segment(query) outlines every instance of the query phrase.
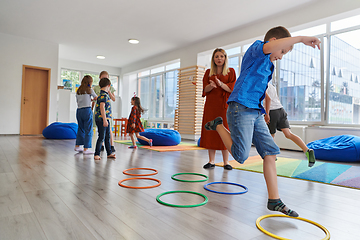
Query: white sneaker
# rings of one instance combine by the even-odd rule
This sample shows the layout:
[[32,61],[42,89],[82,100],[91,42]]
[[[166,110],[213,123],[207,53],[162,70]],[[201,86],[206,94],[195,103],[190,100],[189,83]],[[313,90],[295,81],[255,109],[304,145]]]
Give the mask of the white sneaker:
[[83,148],[79,147],[75,147],[74,150],[78,152],[83,152],[84,151]]
[[94,152],[88,149],[84,151],[83,152],[84,155],[89,155],[94,154]]

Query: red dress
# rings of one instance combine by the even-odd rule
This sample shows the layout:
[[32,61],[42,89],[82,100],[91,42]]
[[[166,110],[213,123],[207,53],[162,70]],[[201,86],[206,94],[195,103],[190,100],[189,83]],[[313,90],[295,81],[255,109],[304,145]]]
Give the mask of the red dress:
[[[133,106],[131,110],[131,112],[129,116],[127,126],[126,133],[130,133],[143,132],[144,130],[144,129],[140,120],[141,116],[141,114],[138,110],[136,106]],[[132,123],[133,125],[135,122],[135,128],[132,127]]]
[[[226,117],[226,113],[228,105],[226,103],[230,95],[230,93],[226,91],[217,85],[217,88],[213,88],[210,92],[205,93],[203,90],[203,97],[207,96],[206,97],[204,108],[202,124],[201,138],[200,143],[200,147],[203,147],[207,149],[222,150],[227,150],[221,139],[219,135],[216,131],[209,131],[204,128],[204,126],[207,122],[215,119],[216,117],[221,116],[223,119],[223,124],[228,130],[228,126]],[[203,89],[210,83],[209,80],[213,80],[216,84],[215,76],[222,82],[228,86],[232,91],[236,80],[235,70],[233,68],[229,68],[230,72],[225,76],[221,74],[213,75],[210,78],[209,75],[210,69],[207,69],[203,78]]]

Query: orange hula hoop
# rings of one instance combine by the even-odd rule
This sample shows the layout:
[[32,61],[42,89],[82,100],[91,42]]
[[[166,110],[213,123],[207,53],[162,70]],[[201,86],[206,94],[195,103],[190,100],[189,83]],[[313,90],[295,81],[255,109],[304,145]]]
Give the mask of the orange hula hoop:
[[[123,174],[127,175],[136,176],[148,176],[155,175],[159,172],[155,169],[149,168],[130,168],[125,170],[124,169]],[[154,173],[144,174],[137,174],[127,173],[127,171],[131,171],[132,170],[149,170],[154,171]]]
[[[139,177],[137,178],[130,178],[124,179],[118,182],[118,185],[123,187],[135,189],[144,189],[157,187],[161,185],[161,181],[157,179],[153,178]],[[150,186],[141,187],[129,186],[122,184],[122,182],[130,180],[138,180],[136,179],[141,179],[152,180],[158,182],[157,184]]]

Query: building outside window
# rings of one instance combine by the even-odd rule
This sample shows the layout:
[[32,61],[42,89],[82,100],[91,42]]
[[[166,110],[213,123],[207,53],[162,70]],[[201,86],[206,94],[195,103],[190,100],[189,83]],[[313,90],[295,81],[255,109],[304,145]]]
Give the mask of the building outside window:
[[320,51],[317,49],[313,49],[302,44],[295,44],[292,51],[284,56],[282,60],[277,62],[277,67],[279,70],[279,75],[276,79],[280,89],[278,92],[280,100],[284,108],[288,115],[288,119],[294,121],[321,121],[321,74]]
[[359,40],[360,34],[360,29],[355,31],[351,31],[330,36],[330,72],[329,76],[330,81],[329,98],[329,123],[334,124],[360,124],[360,85],[359,81],[360,73],[360,44]]

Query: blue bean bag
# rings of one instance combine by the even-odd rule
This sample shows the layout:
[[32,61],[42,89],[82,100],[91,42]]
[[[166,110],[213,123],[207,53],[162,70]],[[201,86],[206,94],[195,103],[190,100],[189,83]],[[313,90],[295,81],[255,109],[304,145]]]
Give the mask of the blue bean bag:
[[[145,129],[145,131],[139,133],[140,135],[153,140],[153,146],[173,146],[178,145],[181,141],[181,137],[180,133],[175,130],[169,129]],[[138,139],[139,142],[143,145],[149,145],[148,142],[144,141],[145,140]]]
[[335,136],[327,138],[314,141],[307,144],[308,148],[314,149],[316,159],[335,161],[346,162],[353,162],[360,161],[360,137],[351,135],[338,135],[340,136]]
[[79,126],[75,123],[68,123],[54,122],[45,128],[42,133],[45,138],[50,139],[76,139],[78,127]]

